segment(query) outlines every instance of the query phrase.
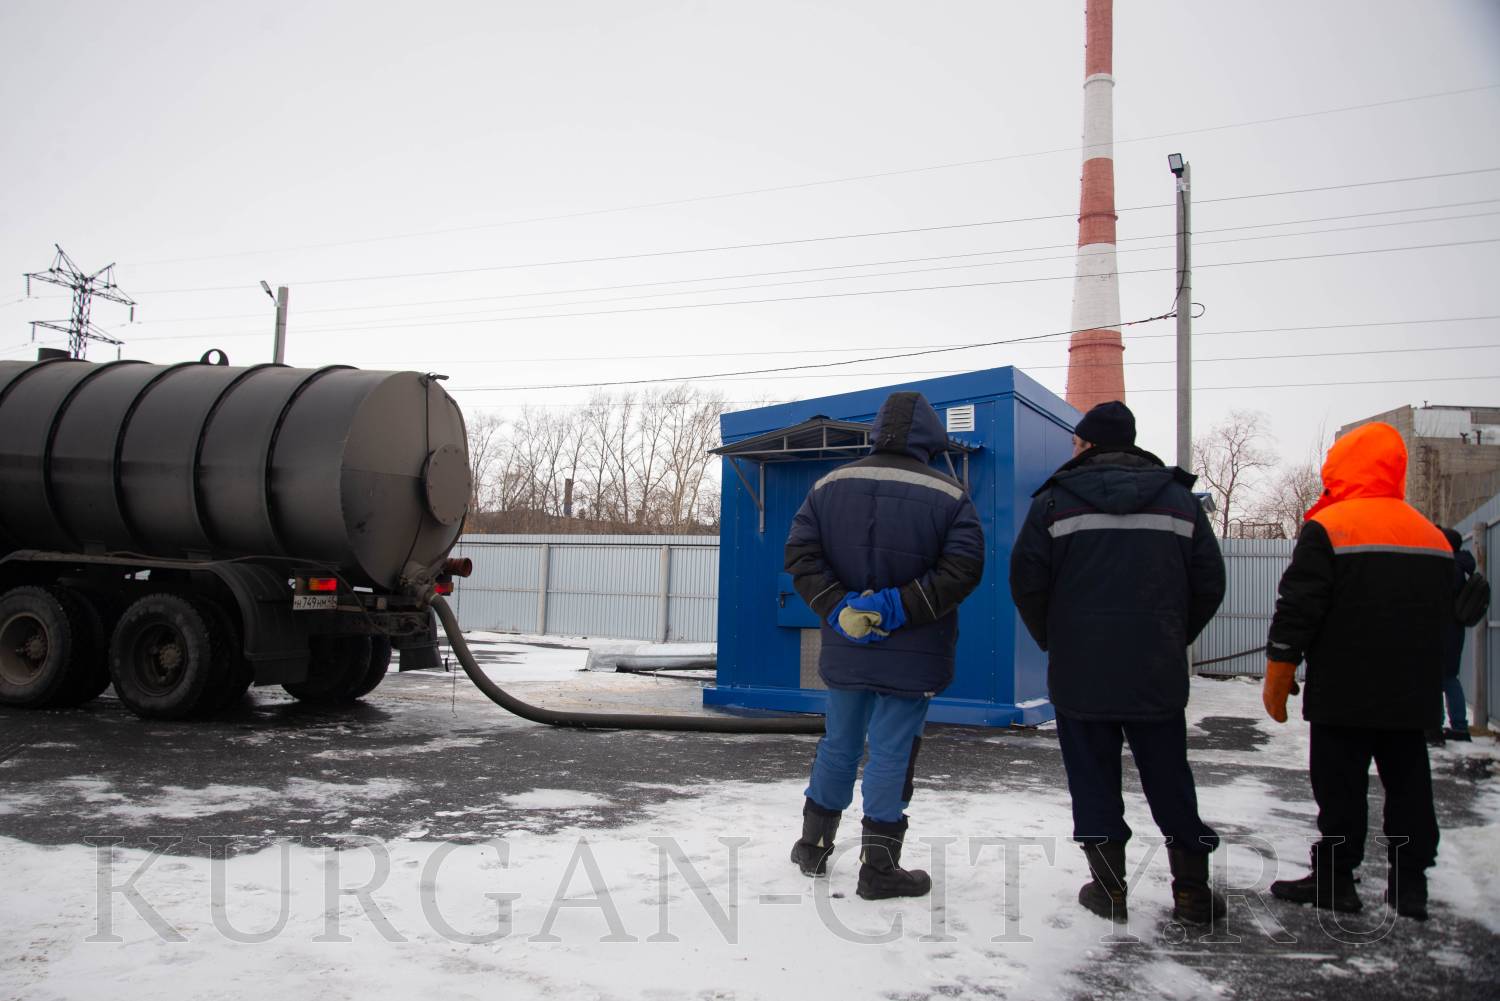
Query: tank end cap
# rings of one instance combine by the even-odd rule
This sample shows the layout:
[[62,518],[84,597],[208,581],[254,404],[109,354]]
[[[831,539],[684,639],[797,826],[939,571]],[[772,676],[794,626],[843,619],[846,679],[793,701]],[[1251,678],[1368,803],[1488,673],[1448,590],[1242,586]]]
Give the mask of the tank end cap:
[[447,526],[458,524],[466,514],[469,492],[469,473],[465,454],[455,446],[445,445],[428,455],[423,474],[423,478],[428,512],[441,524]]

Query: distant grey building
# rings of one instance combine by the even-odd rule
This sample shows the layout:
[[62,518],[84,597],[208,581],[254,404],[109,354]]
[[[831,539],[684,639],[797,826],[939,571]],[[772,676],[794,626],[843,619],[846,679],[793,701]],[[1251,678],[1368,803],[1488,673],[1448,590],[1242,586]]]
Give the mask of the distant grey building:
[[1468,516],[1500,490],[1500,406],[1477,407],[1441,405],[1405,406],[1340,427],[1338,437],[1362,425],[1378,421],[1392,425],[1401,435],[1408,448],[1407,500],[1438,525],[1451,525]]

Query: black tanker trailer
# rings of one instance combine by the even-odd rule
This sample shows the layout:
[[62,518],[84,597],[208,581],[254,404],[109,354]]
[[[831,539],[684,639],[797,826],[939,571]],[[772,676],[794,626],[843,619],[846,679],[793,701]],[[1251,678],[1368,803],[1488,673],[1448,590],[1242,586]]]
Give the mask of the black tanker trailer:
[[166,366],[127,361],[98,364],[68,358],[0,362],[0,704],[27,707],[71,706],[98,696],[112,682],[123,703],[141,717],[182,718],[223,707],[253,685],[279,684],[298,698],[332,703],[360,698],[381,682],[393,651],[432,651],[430,602],[451,588],[449,553],[460,532],[470,493],[463,415],[434,375],[347,368],[233,367],[212,351],[202,361]]

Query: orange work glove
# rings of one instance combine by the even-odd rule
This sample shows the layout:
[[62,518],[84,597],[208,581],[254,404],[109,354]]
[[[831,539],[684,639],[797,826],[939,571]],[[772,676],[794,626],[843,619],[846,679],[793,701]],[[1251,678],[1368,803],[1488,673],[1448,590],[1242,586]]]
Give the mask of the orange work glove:
[[1284,723],[1287,719],[1286,704],[1288,696],[1299,692],[1299,688],[1295,680],[1296,665],[1286,662],[1268,660],[1263,686],[1263,704],[1269,716],[1277,722]]

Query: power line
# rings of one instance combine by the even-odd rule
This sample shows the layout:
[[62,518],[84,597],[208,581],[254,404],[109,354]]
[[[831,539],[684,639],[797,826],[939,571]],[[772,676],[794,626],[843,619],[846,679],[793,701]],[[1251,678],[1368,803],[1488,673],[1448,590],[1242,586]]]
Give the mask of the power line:
[[[446,228],[358,238],[315,244],[142,262],[139,266],[213,260],[270,253],[289,252],[452,234],[544,222],[559,221],[782,192],[976,166],[1064,153],[1081,152],[1082,145],[1041,150],[811,181],[556,214]],[[1123,145],[1358,111],[1486,91],[1500,86],[1485,85],[1337,107],[1131,138],[1113,140],[1113,145]]]
[[[1077,253],[1008,260],[948,265],[903,270],[832,276],[702,289],[690,289],[499,308],[501,312],[532,308],[560,308],[690,295],[698,295],[835,282],[864,280],[951,271],[1039,263],[1078,259]],[[1299,232],[1261,235],[1214,240],[1194,241],[1196,247],[1292,238],[1416,224],[1479,218],[1500,214],[1489,212],[1435,218],[1344,227],[1335,227]],[[309,332],[335,332],[341,330],[391,329],[425,326],[436,321],[469,317],[475,324],[493,318],[494,309],[474,312],[439,314],[429,317],[401,317],[399,321],[376,326],[365,324],[309,328]],[[1164,244],[1159,246],[1129,248],[1100,252],[1100,255],[1154,252],[1173,249],[1172,245]],[[1060,280],[1048,277],[1038,280]]]
[[[1194,387],[1194,392],[1278,389],[1320,389],[1351,386],[1415,384],[1500,380],[1500,375],[1470,375],[1466,376],[1334,381],[1296,383],[1272,383]],[[582,408],[600,403],[572,403],[541,401],[519,401],[512,404],[489,405],[514,408],[537,407]],[[760,407],[805,402],[801,399],[773,401],[724,401],[726,406]],[[1127,393],[1176,393],[1177,386],[1163,387],[1130,388]],[[490,390],[454,388],[451,392],[484,392]],[[702,406],[701,400],[674,405]],[[599,401],[609,405],[620,405],[606,401]]]
[[[424,358],[419,368],[429,368],[434,365],[456,365],[495,364],[518,365],[568,362],[614,362],[753,357],[820,354],[853,354],[870,351],[870,345],[851,348],[828,348],[804,347],[759,351],[673,352],[645,354],[583,356],[579,355],[448,359]],[[1371,321],[1193,332],[1195,338],[1265,334],[1315,332],[1500,320],[1500,313],[1453,317],[1430,317],[1383,321]],[[928,344],[917,345],[888,345],[878,350],[900,350],[925,347],[965,347],[966,343]],[[1154,334],[1130,332],[1122,335],[1127,340],[1175,338],[1175,333]],[[22,342],[7,348],[0,348],[2,352],[30,346],[31,342]],[[1064,334],[1047,335],[1053,337],[1068,336]],[[1038,347],[1044,338],[1038,338]]]
[[[704,374],[669,378],[658,378],[534,386],[474,387],[466,391],[479,391],[546,390],[641,385],[664,382],[689,382],[737,376],[745,376],[814,369],[821,369],[931,355],[976,348],[1009,345],[1079,333],[1093,328],[1080,328],[1071,330],[1024,336],[950,347],[931,347],[919,350],[863,358],[811,363],[754,370]],[[1166,318],[1158,316],[1134,320],[1121,324],[1122,329]]]
[[[561,259],[474,267],[304,280],[293,283],[299,285],[321,285],[438,277],[523,269],[603,263],[744,250],[913,234],[1076,218],[1076,211],[1044,215],[944,224],[928,226],[786,239],[727,245],[644,252],[584,258]],[[1500,166],[1466,170],[1249,194],[1196,200],[1202,204],[1323,192],[1497,172]],[[151,295],[243,290],[246,284],[148,290]],[[1170,202],[1115,209],[1117,213],[1172,207]]]
[[[426,322],[418,325],[428,329],[441,326],[493,324],[665,311],[675,311],[733,306],[951,290],[1073,280],[1075,275],[1064,275],[959,283],[945,285],[851,291],[722,301],[716,302],[671,304],[623,309],[614,309]],[[1196,265],[1201,269],[1293,262],[1486,244],[1500,242],[1500,237],[1464,241],[1448,241],[1430,244],[1333,252]],[[415,325],[403,323],[390,323],[324,328],[301,328],[304,333],[354,333],[383,329],[404,329]],[[169,335],[139,338],[135,341],[200,340],[209,337],[221,339],[262,335],[248,332],[240,333]],[[1176,269],[1167,267],[1111,272],[1115,277],[1168,272]]]
[[[1500,375],[1470,375],[1467,376],[1394,379],[1359,380],[1305,383],[1275,383],[1242,385],[1194,387],[1194,392],[1303,388],[1314,388],[1319,389],[1331,387],[1431,383],[1438,382],[1489,381],[1500,379]],[[1130,393],[1176,392],[1176,387],[1157,387],[1159,388],[1131,389]]]
[[[1495,349],[1500,348],[1500,342],[1462,345],[1301,353],[1288,353],[1194,358],[1194,364],[1356,357]],[[1170,366],[1177,364],[1175,358],[1168,359],[1128,361],[1122,363],[1026,365],[1023,370],[1029,373],[1037,371],[1086,369],[1092,367],[1110,367],[1115,364],[1122,364],[1127,367]],[[846,373],[850,377],[942,376],[963,373],[968,369],[945,368],[934,370],[870,371]],[[830,378],[822,374],[794,374],[773,376],[764,381],[775,381]],[[761,376],[722,376],[719,381],[763,381]],[[457,387],[452,391],[477,391]]]
[[[1048,250],[1076,249],[1076,240],[1067,243],[853,263],[712,276],[478,296],[304,309],[303,313],[349,312],[530,298],[745,279],[959,259]],[[1222,227],[1195,229],[1198,234],[1230,232],[1331,221],[1338,221],[1404,213],[1495,204],[1500,198],[1478,200]],[[1371,228],[1468,219],[1497,214],[1492,211],[1460,215],[1399,221],[1363,227],[1338,227],[1284,234],[1199,242],[1216,244],[1274,238],[1287,238]],[[262,312],[141,320],[132,326],[234,319],[261,318]],[[1118,243],[1172,238],[1174,233],[1119,238]],[[437,318],[475,314],[434,314]],[[993,264],[1023,263],[1015,261],[1000,261]],[[1133,252],[1139,248],[1128,248],[1119,252]],[[682,291],[707,292],[712,289]]]
[[[1080,332],[1075,329],[1065,332],[1021,337],[1012,339],[987,342],[979,342],[962,346],[933,348],[900,354],[895,354],[863,359],[814,363],[748,372],[733,372],[729,375],[750,375],[773,372],[834,367],[858,363],[862,361],[891,360],[959,350],[1028,342]],[[517,386],[495,387],[502,390],[589,388],[617,385],[634,385],[667,381],[682,381],[677,379],[640,379],[610,382],[595,382],[538,386]],[[1120,324],[1122,329],[1166,318],[1172,314],[1162,315]],[[688,380],[710,379],[719,377],[712,375],[683,377]],[[1343,255],[1308,255],[1309,259]],[[1381,252],[1377,250],[1347,252],[1353,254]],[[1500,240],[1476,241],[1477,242],[1500,242]],[[1264,261],[1236,263],[1270,263]],[[1289,258],[1280,260],[1294,260],[1298,258]],[[860,293],[842,293],[848,295]]]

